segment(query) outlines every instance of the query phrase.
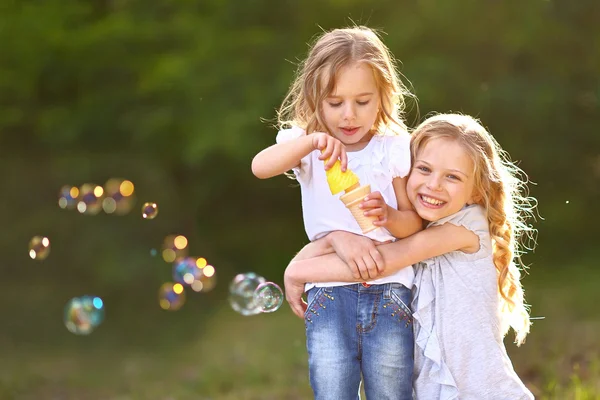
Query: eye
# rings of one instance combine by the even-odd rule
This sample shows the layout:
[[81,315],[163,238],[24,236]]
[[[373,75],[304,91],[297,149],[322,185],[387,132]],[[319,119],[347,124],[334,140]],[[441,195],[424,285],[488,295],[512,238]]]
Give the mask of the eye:
[[449,179],[454,180],[460,181],[460,178],[458,176],[451,174],[449,174],[448,177]]
[[365,105],[369,104],[370,100],[366,100],[368,101],[357,101],[357,104],[361,106],[365,106]]
[[427,167],[423,165],[420,165],[416,167],[416,169],[422,172],[427,173],[431,172],[431,170]]
[[342,102],[340,102],[334,103],[330,102],[328,103],[331,107],[335,108],[341,106]]

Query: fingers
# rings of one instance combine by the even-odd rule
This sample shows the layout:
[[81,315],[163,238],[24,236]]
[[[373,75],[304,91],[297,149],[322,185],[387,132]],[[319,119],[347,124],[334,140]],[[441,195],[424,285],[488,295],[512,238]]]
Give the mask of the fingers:
[[360,207],[361,209],[384,208],[387,204],[380,193],[381,192],[373,192],[366,196],[364,200],[361,202]]
[[374,279],[379,275],[378,270],[375,262],[371,255],[370,254],[367,256],[363,257],[363,260],[366,267],[369,278],[369,280]]
[[294,314],[300,318],[304,318],[304,312],[306,308],[306,306],[303,301],[300,297],[292,296],[288,296],[286,293],[286,299],[288,303]]
[[367,266],[364,261],[364,259],[357,259],[356,262],[361,280],[365,281],[370,280],[370,278]]
[[360,279],[362,278],[361,273],[359,267],[357,263],[351,260],[348,262],[348,266],[349,266],[353,276],[356,279]]
[[343,149],[342,147],[340,155],[341,168],[344,173],[347,169],[348,159],[347,154],[344,147]]
[[[333,145],[333,149],[331,153],[331,155],[328,161],[325,166],[326,170],[330,169],[337,161],[339,158],[341,161],[342,154],[343,152],[345,157],[345,152],[343,148],[343,144],[339,141],[335,139],[334,139],[329,142],[334,144]],[[343,167],[341,171],[344,171]]]
[[317,148],[322,151],[319,160],[328,160],[325,164],[325,170],[330,169],[336,162],[339,158],[342,171],[346,171],[347,167],[347,155],[343,144],[337,139],[326,134],[318,134],[320,135],[317,141]]
[[[324,150],[327,146],[327,136],[323,134],[319,134],[318,138],[317,139],[317,144],[315,147],[323,152]],[[323,156],[323,153],[320,158],[323,159],[327,158]]]
[[370,254],[376,265],[377,270],[378,274],[382,274],[384,272],[385,268],[385,263],[383,258],[380,252],[376,249],[371,249]]

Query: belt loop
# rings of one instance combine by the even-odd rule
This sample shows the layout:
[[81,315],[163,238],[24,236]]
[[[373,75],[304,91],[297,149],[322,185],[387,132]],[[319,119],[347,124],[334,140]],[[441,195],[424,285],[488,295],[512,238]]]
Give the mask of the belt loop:
[[391,295],[392,283],[387,283],[386,285],[385,283],[384,295],[384,299],[391,299]]

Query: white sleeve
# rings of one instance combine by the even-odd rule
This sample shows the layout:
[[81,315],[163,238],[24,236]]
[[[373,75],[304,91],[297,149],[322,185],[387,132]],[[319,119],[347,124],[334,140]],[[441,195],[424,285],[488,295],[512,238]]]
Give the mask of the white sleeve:
[[[299,183],[306,183],[310,179],[312,166],[311,157],[311,153],[300,160],[300,165],[291,169]],[[279,131],[276,137],[276,143],[278,144],[283,143],[300,138],[302,136],[307,135],[304,129],[297,127],[291,127],[293,128],[284,129]]]
[[410,140],[410,137],[407,133],[402,135],[389,137],[388,153],[389,161],[389,167],[392,174],[392,178],[400,177],[403,178],[409,174],[411,167]]
[[302,136],[306,135],[305,131],[302,129],[298,127],[292,127],[292,128],[280,130],[277,135],[276,139],[276,143],[278,144],[283,143],[300,138]]

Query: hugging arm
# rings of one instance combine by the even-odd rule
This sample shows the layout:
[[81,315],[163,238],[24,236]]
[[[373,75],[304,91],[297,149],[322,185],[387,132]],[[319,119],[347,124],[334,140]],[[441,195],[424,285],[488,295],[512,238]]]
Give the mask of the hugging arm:
[[[476,234],[461,226],[446,223],[440,226],[431,227],[399,241],[378,246],[377,249],[383,258],[385,269],[381,276],[387,276],[401,269],[426,259],[457,250],[478,248],[479,240]],[[307,282],[321,282],[336,281],[352,283],[363,281],[356,278],[343,260],[336,253],[331,253],[306,259],[294,260],[287,267],[284,276],[284,280],[287,301],[296,315],[302,318],[305,306],[300,297],[302,293],[297,289]],[[323,241],[330,241],[338,232],[334,232],[319,240]],[[326,242],[321,244],[324,248],[329,246]]]

